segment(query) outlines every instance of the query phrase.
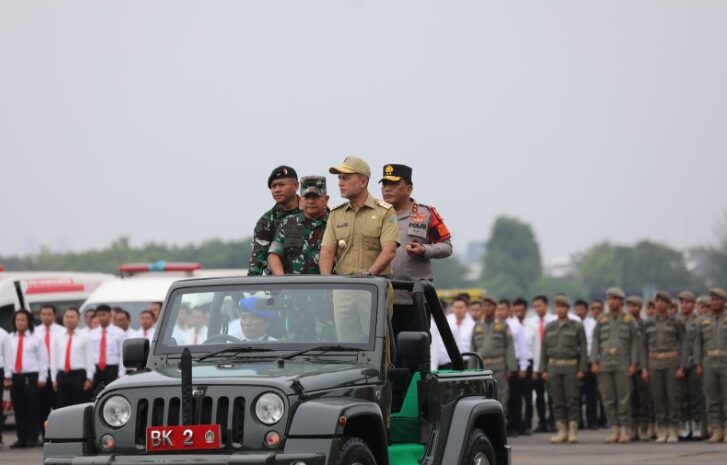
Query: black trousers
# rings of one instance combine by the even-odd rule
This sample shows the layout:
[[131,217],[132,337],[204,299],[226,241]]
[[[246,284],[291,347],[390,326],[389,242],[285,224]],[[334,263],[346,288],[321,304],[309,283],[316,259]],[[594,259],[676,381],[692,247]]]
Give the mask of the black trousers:
[[584,425],[589,428],[593,428],[598,427],[598,408],[599,400],[598,393],[597,376],[589,369],[585,376],[581,391],[581,399],[585,406],[585,421]]
[[528,366],[526,377],[524,380],[521,380],[521,393],[522,403],[524,406],[524,421],[522,425],[521,432],[527,429],[532,429],[533,407],[533,398],[532,400],[533,388],[532,376],[533,370],[533,360],[531,359]]
[[41,389],[38,390],[39,427],[39,430],[44,434],[43,424],[47,419],[51,410],[56,408],[56,393],[53,388],[50,374],[50,370],[46,374],[41,377],[41,380],[46,382],[45,386]]
[[105,385],[109,384],[118,378],[118,373],[119,365],[106,365],[105,369],[101,370],[96,364],[96,371],[93,380],[92,393],[95,393],[96,390],[101,383]]
[[511,431],[518,432],[522,430],[523,423],[522,406],[522,385],[524,380],[520,380],[516,372],[510,379],[508,384],[509,386],[507,429]]
[[38,399],[38,372],[33,373],[15,374],[12,375],[11,399],[15,415],[18,442],[25,443],[36,441],[40,432],[38,418],[39,418]]
[[57,377],[57,404],[58,408],[79,404],[87,401],[88,393],[83,388],[86,378],[86,370],[81,369],[77,370],[72,370],[68,372],[62,371],[58,372]]
[[2,443],[2,431],[3,433],[5,419],[4,410],[2,407],[4,392],[4,379],[5,381],[4,369],[0,366],[0,443]]

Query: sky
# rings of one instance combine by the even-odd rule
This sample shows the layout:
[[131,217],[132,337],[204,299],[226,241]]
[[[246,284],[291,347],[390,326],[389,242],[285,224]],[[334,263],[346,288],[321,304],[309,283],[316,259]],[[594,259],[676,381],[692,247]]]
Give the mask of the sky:
[[[302,175],[323,174],[350,153],[368,160],[374,173],[370,191],[380,196],[378,178],[386,162],[412,165],[415,200],[437,207],[453,234],[455,254],[465,252],[467,242],[485,240],[497,215],[513,215],[533,225],[545,262],[569,256],[603,240],[626,244],[649,238],[681,249],[715,241],[714,229],[727,208],[725,173],[727,169],[727,2],[709,1],[488,2],[482,1],[153,1],[105,2],[0,0],[0,256],[33,253],[43,246],[59,251],[101,248],[122,235],[139,245],[149,241],[184,244],[217,237],[230,240],[249,236],[258,217],[273,204],[265,181],[275,165],[290,164]],[[328,175],[332,206],[341,202],[333,175]]]

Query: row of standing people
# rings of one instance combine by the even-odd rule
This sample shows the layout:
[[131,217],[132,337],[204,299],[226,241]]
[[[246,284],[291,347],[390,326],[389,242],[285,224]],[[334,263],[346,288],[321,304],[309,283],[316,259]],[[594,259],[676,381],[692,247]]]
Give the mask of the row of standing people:
[[[4,389],[9,389],[16,424],[17,440],[10,448],[36,447],[41,445],[40,438],[44,430],[43,425],[51,410],[88,401],[99,386],[107,384],[126,373],[122,361],[122,345],[124,340],[130,337],[146,337],[151,340],[153,333],[154,312],[146,309],[141,315],[142,325],[138,332],[128,327],[129,314],[123,310],[115,309],[112,322],[112,308],[105,304],[85,312],[86,326],[80,327],[81,316],[78,309],[73,307],[65,309],[62,316],[62,325],[57,323],[57,309],[48,304],[40,309],[40,323],[36,326],[32,314],[23,308],[14,314],[12,333],[0,329],[0,376],[3,380],[0,392],[0,398]],[[4,418],[0,418],[0,434],[2,430]]]

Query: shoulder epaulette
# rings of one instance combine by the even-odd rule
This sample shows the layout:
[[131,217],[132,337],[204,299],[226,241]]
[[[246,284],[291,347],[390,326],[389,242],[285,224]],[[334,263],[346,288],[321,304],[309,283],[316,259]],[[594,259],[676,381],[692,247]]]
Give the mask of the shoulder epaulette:
[[629,315],[625,315],[624,317],[624,321],[626,322],[630,322],[632,321],[632,317]]
[[603,324],[608,323],[609,319],[605,316],[603,317],[599,320],[599,323]]
[[394,207],[390,204],[382,200],[377,199],[377,204],[382,207],[386,209],[392,208]]
[[349,204],[349,203],[350,202],[346,201],[332,208],[331,210],[335,210],[345,206]]

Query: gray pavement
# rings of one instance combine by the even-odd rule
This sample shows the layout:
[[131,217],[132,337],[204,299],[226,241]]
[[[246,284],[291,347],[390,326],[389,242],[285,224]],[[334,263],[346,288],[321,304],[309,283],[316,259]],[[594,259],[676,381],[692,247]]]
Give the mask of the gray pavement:
[[[513,465],[652,465],[727,465],[727,444],[710,445],[703,442],[684,442],[674,445],[659,445],[652,443],[634,443],[623,445],[603,445],[603,439],[607,434],[606,430],[581,432],[580,436],[581,442],[575,445],[552,445],[548,443],[550,434],[539,434],[510,439],[510,443],[513,447]],[[0,464],[32,464],[37,465],[42,463],[42,448],[15,450],[8,447],[15,439],[14,431],[10,431],[3,434],[4,447],[0,451]]]

